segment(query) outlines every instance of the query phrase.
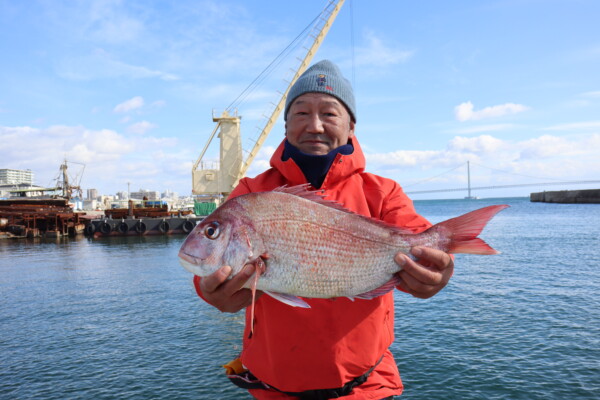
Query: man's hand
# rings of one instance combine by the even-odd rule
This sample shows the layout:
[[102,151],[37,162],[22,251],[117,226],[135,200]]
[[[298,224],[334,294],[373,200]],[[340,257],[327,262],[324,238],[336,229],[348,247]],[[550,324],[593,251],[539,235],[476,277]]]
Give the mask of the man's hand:
[[[250,289],[242,288],[254,272],[254,265],[250,264],[246,264],[244,268],[237,274],[230,279],[228,278],[232,271],[231,266],[226,266],[222,267],[210,275],[202,278],[200,282],[200,289],[203,297],[207,302],[223,312],[235,313],[251,304],[252,300],[252,294]],[[263,292],[257,291],[256,299]]]
[[398,273],[402,281],[398,287],[416,297],[425,299],[431,297],[443,289],[447,284],[453,273],[454,267],[453,258],[448,254],[440,250],[424,247],[413,247],[410,253],[416,258],[416,262],[401,252],[397,253],[394,259],[403,269]]

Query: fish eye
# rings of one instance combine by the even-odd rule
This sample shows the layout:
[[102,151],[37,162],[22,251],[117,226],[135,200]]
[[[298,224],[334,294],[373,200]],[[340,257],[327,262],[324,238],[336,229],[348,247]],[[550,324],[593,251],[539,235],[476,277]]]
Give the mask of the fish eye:
[[213,222],[209,224],[204,228],[204,235],[208,238],[213,240],[217,238],[218,237],[220,233],[219,225],[217,222]]

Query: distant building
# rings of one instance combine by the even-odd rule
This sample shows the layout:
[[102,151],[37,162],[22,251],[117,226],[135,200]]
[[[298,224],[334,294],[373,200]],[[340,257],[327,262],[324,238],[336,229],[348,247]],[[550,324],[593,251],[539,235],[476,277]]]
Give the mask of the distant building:
[[98,195],[98,193],[97,189],[87,189],[87,200],[93,200],[97,199]]
[[161,198],[164,199],[172,199],[174,200],[178,198],[178,194],[177,192],[173,192],[169,190],[165,190],[161,195]]
[[32,185],[34,176],[33,172],[30,170],[4,169],[0,169],[0,184],[8,185],[21,184]]
[[155,201],[153,200],[160,200],[160,193],[157,191],[152,191],[141,189],[137,192],[131,192],[130,194],[130,198],[132,199],[143,200],[145,196],[147,200]]
[[90,200],[85,200],[83,203],[83,210],[96,210],[98,207],[98,203],[96,199],[88,199]]
[[128,192],[124,191],[120,191],[116,193],[116,196],[118,200],[128,200],[129,198]]

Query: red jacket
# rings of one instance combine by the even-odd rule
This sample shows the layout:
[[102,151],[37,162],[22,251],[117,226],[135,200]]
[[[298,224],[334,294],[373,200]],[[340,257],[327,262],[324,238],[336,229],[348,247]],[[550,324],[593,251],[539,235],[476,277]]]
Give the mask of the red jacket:
[[[383,360],[376,368],[365,383],[357,387],[347,399],[378,399],[402,393],[402,385],[396,365],[388,349],[394,338],[394,311],[392,292],[371,300],[350,300],[345,298],[325,299],[305,299],[312,308],[306,309],[288,306],[266,295],[260,296],[255,306],[254,333],[250,339],[250,311],[246,311],[246,326],[243,343],[242,362],[259,379],[283,391],[296,392],[314,389],[337,388],[366,372],[384,355]],[[417,214],[411,201],[395,181],[364,172],[365,159],[357,140],[353,138],[354,153],[350,155],[337,155],[322,185],[328,199],[336,201],[353,212],[379,219],[419,233],[432,225]],[[292,159],[281,161],[284,146],[283,141],[271,158],[271,168],[254,178],[243,178],[231,194],[230,198],[252,192],[268,191],[283,185],[292,186],[307,183],[302,172]],[[278,399],[289,398],[279,393],[262,390],[251,390],[252,395],[260,399]]]

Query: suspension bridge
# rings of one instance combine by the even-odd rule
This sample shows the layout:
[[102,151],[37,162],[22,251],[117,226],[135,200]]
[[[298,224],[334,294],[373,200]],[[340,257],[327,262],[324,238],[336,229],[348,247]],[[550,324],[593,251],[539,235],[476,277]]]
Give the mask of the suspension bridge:
[[[579,180],[567,181],[553,180],[529,176],[491,168],[476,164],[478,166],[506,174],[542,180],[541,182],[529,183],[506,184],[502,185],[474,186],[471,185],[471,162],[468,161],[441,174],[421,181],[403,186],[406,194],[423,194],[449,192],[466,192],[465,199],[474,199],[478,197],[472,195],[473,191],[514,188],[529,187],[560,186],[570,185],[593,184],[597,185],[600,184],[600,180]],[[426,190],[406,190],[406,188],[432,180],[440,176],[445,175],[457,169],[466,166],[467,172],[467,187],[449,188]]]

